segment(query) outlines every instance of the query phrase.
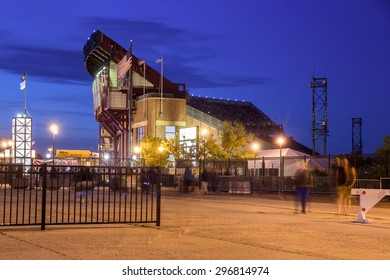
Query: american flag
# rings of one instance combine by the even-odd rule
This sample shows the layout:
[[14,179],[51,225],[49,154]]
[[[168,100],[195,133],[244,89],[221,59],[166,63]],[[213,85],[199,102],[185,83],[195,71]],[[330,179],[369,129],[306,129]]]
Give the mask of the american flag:
[[125,78],[126,75],[130,69],[132,65],[132,58],[130,50],[129,50],[125,56],[118,62],[117,67],[117,75],[118,79],[123,78]]
[[26,73],[24,73],[22,77],[22,82],[20,84],[20,89],[23,90],[26,88]]

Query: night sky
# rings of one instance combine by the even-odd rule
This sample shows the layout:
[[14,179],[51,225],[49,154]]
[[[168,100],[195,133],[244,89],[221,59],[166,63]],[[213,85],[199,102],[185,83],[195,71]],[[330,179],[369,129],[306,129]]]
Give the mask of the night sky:
[[58,149],[98,149],[98,124],[94,119],[92,101],[92,79],[84,68],[83,46],[93,31],[99,29],[126,49],[133,39],[133,53],[138,57],[143,58],[159,72],[159,65],[154,62],[157,57],[164,56],[164,75],[172,81],[186,84],[191,94],[225,99],[250,101],[276,122],[283,125],[287,135],[311,148],[310,132],[311,122],[311,89],[309,85],[312,76],[328,78],[328,104],[329,134],[327,151],[331,154],[350,153],[352,148],[352,117],[361,117],[363,121],[363,153],[373,153],[377,147],[382,146],[382,138],[390,133],[389,95],[390,63],[390,2],[386,0],[332,0],[328,1],[306,0],[279,0],[181,1],[177,0],[145,1],[72,1],[30,1],[24,0],[3,2],[0,13],[0,139],[11,137],[11,119],[24,109],[24,95],[19,86],[23,73],[27,71],[27,109],[33,119],[34,148],[43,155],[51,145],[50,123],[57,123],[60,128],[55,142]]

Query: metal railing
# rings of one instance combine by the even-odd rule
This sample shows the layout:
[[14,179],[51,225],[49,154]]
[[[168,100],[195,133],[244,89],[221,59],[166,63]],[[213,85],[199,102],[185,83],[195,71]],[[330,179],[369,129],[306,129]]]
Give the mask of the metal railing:
[[41,225],[41,229],[45,229],[45,225],[66,224],[92,224],[115,223],[155,223],[158,227],[160,224],[161,192],[161,171],[156,168],[105,167],[66,166],[31,166],[28,172],[24,172],[19,166],[3,165],[0,169],[0,225]]

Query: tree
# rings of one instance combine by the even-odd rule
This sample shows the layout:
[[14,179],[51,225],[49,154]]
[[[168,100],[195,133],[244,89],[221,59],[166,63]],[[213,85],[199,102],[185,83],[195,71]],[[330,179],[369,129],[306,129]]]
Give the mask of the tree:
[[149,136],[147,136],[141,141],[140,145],[141,151],[140,149],[140,154],[144,159],[146,167],[147,166],[165,166],[170,153],[167,147],[166,142],[161,139],[162,138],[157,138]]
[[390,153],[390,135],[386,136],[385,135],[382,139],[384,145],[382,146],[384,147],[380,147],[376,149],[376,154],[383,154]]
[[221,146],[222,146],[223,157],[230,160],[231,159],[245,158],[247,154],[247,145],[251,142],[253,138],[253,134],[247,133],[244,126],[240,122],[234,125],[230,122],[224,122],[224,128],[222,136]]
[[194,140],[188,140],[184,139],[184,141],[179,141],[178,133],[177,132],[175,138],[170,138],[166,140],[165,141],[167,149],[172,156],[173,156],[175,160],[186,159],[192,159],[196,157],[196,141]]

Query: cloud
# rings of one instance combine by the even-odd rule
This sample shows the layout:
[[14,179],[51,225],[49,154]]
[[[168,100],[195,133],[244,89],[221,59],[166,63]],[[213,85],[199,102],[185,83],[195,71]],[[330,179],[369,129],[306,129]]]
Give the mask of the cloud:
[[268,83],[270,79],[266,77],[261,77],[250,75],[223,75],[217,72],[213,73],[207,73],[201,65],[211,63],[216,59],[220,58],[220,52],[217,48],[213,47],[221,35],[209,33],[203,33],[183,28],[173,27],[165,23],[164,19],[150,20],[142,20],[118,18],[92,17],[88,17],[81,20],[83,26],[90,26],[98,27],[104,33],[123,47],[127,49],[129,40],[133,39],[133,48],[134,54],[142,58],[156,58],[163,54],[166,58],[164,64],[164,71],[166,75],[171,81],[179,83],[185,83],[188,88],[207,88],[236,87],[244,85],[263,85]]
[[[213,43],[217,41],[220,35],[171,26],[165,23],[164,19],[144,20],[98,17],[88,17],[79,19],[79,30],[86,30],[90,28],[98,28],[104,33],[126,49],[129,44],[129,40],[133,39],[134,54],[140,57],[146,57],[154,60],[162,54],[167,57],[164,65],[166,69],[165,73],[168,78],[174,82],[187,84],[187,88],[212,88],[235,87],[245,85],[265,85],[269,79],[265,77],[259,77],[248,74],[242,75],[224,75],[222,71],[206,72],[202,64],[212,63],[221,56]],[[8,37],[0,45],[1,69],[11,73],[20,75],[26,70],[30,77],[42,82],[58,84],[91,85],[91,79],[84,67],[84,56],[81,48],[85,41],[80,42],[80,49],[62,49],[45,46],[37,46],[16,42],[8,32],[0,30],[0,35]],[[75,34],[71,33],[65,40],[75,40]],[[78,38],[86,37],[91,34],[78,34]]]
[[29,46],[11,43],[9,44],[0,46],[0,58],[2,62],[1,66],[2,70],[12,73],[20,75],[25,71],[27,71],[29,76],[34,78],[39,81],[60,84],[87,84],[91,82],[87,75],[83,65],[83,57],[82,50],[78,51]]

